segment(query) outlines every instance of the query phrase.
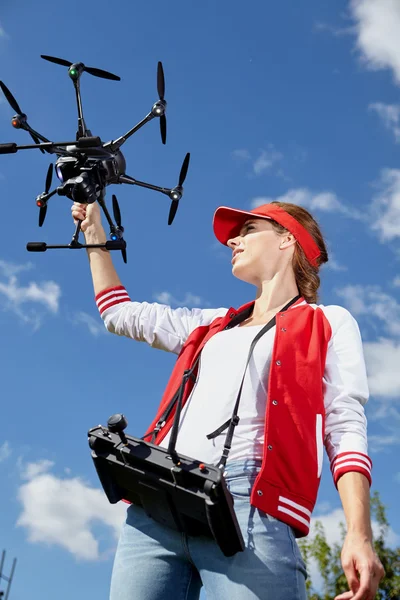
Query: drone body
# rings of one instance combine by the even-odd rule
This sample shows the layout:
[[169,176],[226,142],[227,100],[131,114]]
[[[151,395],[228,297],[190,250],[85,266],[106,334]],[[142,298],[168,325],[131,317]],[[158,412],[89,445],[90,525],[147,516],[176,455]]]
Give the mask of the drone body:
[[43,225],[46,216],[49,199],[56,194],[67,197],[76,202],[89,204],[98,201],[110,226],[110,240],[104,244],[89,245],[78,243],[81,223],[79,220],[70,244],[64,245],[50,246],[43,242],[32,242],[27,244],[28,251],[44,251],[50,248],[73,248],[104,247],[109,250],[116,249],[120,250],[126,263],[126,243],[123,237],[124,228],[121,223],[121,214],[116,196],[112,196],[114,223],[105,205],[105,190],[108,185],[125,183],[158,191],[168,196],[171,201],[168,224],[172,224],[183,192],[183,184],[186,177],[191,154],[187,153],[182,165],[178,183],[174,188],[159,187],[133,178],[126,174],[126,162],[120,148],[135,132],[152,119],[159,118],[162,143],[166,144],[166,118],[165,83],[162,63],[158,62],[157,75],[157,86],[159,98],[153,105],[151,111],[137,125],[115,140],[104,143],[87,129],[83,115],[80,91],[80,78],[84,71],[99,77],[114,80],[121,80],[118,76],[103,70],[86,66],[82,63],[72,63],[63,59],[42,55],[43,59],[68,67],[68,73],[75,87],[78,113],[78,128],[75,142],[52,142],[30,127],[26,116],[5,84],[0,81],[0,86],[7,100],[16,113],[12,119],[13,128],[26,130],[32,137],[34,145],[18,146],[14,143],[0,144],[0,154],[13,153],[25,149],[39,148],[43,152],[57,155],[55,170],[61,185],[51,191],[53,164],[49,165],[45,185],[45,191],[36,198],[36,203],[39,208],[39,226]]

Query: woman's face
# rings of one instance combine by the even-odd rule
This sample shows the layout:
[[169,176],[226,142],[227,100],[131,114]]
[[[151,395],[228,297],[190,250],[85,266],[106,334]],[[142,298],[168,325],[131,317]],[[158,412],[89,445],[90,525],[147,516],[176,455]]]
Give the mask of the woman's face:
[[[239,279],[258,286],[263,281],[270,280],[280,268],[286,265],[288,257],[291,259],[296,241],[293,235],[289,233],[283,234],[277,234],[269,220],[256,218],[247,220],[237,237],[228,240],[227,245],[233,250],[232,261],[232,273]],[[287,252],[282,252],[283,248],[287,248]],[[289,246],[293,246],[292,251]]]

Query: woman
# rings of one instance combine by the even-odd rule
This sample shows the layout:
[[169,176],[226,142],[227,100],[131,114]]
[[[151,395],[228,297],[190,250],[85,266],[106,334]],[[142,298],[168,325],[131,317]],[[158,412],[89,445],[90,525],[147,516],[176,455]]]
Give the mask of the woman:
[[[334,480],[342,501],[348,528],[341,559],[350,590],[338,596],[336,600],[372,600],[384,570],[373,549],[369,509],[369,494],[371,463],[367,453],[366,421],[363,407],[369,396],[360,332],[356,321],[347,310],[339,306],[318,305],[319,266],[329,260],[320,228],[308,211],[294,204],[273,202],[249,212],[222,207],[215,211],[213,226],[217,239],[232,249],[232,272],[236,277],[257,287],[256,300],[237,309],[174,309],[158,304],[131,302],[113,267],[109,253],[99,249],[88,250],[97,304],[107,329],[179,355],[155,419],[146,433],[147,439],[167,447],[174,413],[168,409],[184,372],[201,356],[195,379],[186,386],[176,451],[211,464],[226,465],[225,475],[246,546],[245,551],[226,558],[212,539],[182,535],[155,522],[139,507],[130,505],[117,550],[111,585],[111,600],[198,600],[202,584],[209,600],[304,600],[306,572],[295,538],[307,535],[321,475],[323,443],[327,451]],[[73,219],[81,219],[87,243],[104,243],[106,239],[97,205],[72,205]],[[243,376],[237,423],[230,449],[224,441]],[[246,363],[253,338],[267,324],[271,325],[255,346],[247,368]]]

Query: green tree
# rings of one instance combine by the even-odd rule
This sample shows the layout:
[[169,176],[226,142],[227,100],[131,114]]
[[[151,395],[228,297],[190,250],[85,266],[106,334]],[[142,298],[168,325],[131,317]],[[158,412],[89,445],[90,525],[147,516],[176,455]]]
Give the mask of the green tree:
[[[308,568],[311,559],[315,560],[323,581],[323,594],[318,594],[313,587],[313,583],[309,576],[306,583],[308,600],[332,600],[335,596],[348,590],[346,578],[342,569],[340,556],[342,544],[335,543],[331,546],[328,544],[323,526],[320,521],[316,521],[315,536],[311,539],[306,538],[299,540],[299,546],[305,562]],[[379,494],[376,490],[371,498],[371,515],[377,522],[379,526],[379,532],[374,542],[375,550],[381,561],[385,570],[385,576],[381,582],[375,600],[400,600],[400,547],[393,549],[387,547],[386,542],[389,526],[386,516],[385,508],[380,499]],[[340,523],[341,539],[343,543],[346,532],[344,523]]]

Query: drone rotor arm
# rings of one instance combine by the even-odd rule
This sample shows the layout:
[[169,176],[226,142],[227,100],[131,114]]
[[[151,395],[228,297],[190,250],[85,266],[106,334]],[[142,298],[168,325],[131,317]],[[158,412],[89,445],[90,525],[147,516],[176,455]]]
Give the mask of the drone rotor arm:
[[145,117],[136,125],[126,133],[118,138],[114,141],[109,142],[103,146],[104,148],[109,149],[113,152],[117,150],[135,133],[146,124],[156,117],[151,112]]
[[170,195],[171,189],[163,187],[157,186],[141,181],[137,180],[126,175],[120,175],[119,178],[118,183],[126,183],[131,185],[135,185],[163,193],[163,194]]

